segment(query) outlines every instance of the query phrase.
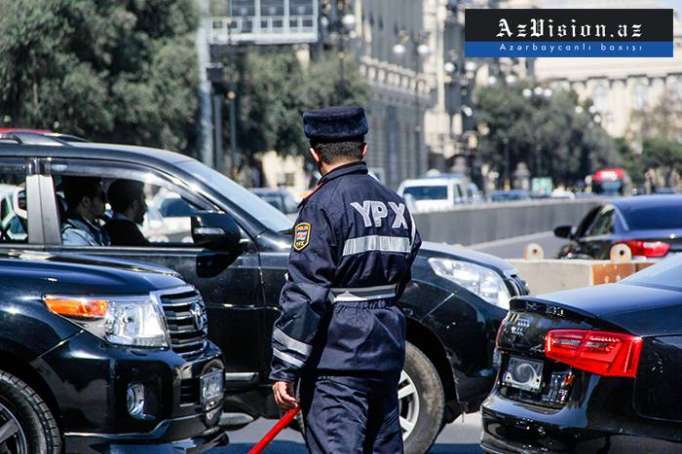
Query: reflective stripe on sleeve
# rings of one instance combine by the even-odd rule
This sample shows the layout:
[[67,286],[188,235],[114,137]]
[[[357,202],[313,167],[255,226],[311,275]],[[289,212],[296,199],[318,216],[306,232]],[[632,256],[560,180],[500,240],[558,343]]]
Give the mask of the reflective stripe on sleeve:
[[291,355],[287,354],[276,349],[273,349],[273,356],[274,356],[291,365],[297,368],[303,367],[304,362],[297,359]]
[[373,251],[395,253],[409,253],[411,250],[411,245],[410,238],[389,236],[373,235],[366,236],[348,239],[344,244],[343,254],[344,256]]
[[275,340],[287,348],[302,355],[306,357],[309,355],[312,350],[312,345],[302,342],[289,336],[277,327],[273,332],[273,339]]

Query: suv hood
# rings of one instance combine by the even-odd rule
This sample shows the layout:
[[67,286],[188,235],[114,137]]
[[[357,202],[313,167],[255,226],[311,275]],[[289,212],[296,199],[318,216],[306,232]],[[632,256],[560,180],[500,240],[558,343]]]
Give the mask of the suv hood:
[[49,254],[45,260],[58,263],[84,264],[85,265],[104,266],[127,271],[138,272],[162,274],[181,278],[180,274],[171,269],[139,261],[81,254],[75,254],[62,253],[58,254]]
[[186,285],[174,271],[136,262],[75,254],[63,254],[55,255],[38,252],[0,254],[0,273],[8,285],[27,286],[45,293],[108,294],[117,295],[147,293],[151,291]]
[[489,268],[493,268],[498,272],[508,277],[512,275],[517,274],[517,270],[511,265],[505,261],[497,257],[487,254],[471,250],[461,246],[456,246],[445,243],[439,243],[424,241],[419,251],[418,256],[426,259],[433,257],[441,257],[470,262]]

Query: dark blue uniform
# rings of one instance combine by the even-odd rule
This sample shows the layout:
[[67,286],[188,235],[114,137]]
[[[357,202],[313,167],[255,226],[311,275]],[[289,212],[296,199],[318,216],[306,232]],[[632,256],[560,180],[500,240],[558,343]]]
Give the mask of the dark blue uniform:
[[283,312],[276,322],[273,333],[273,355],[271,379],[277,381],[295,381],[300,378],[300,398],[306,426],[306,442],[311,452],[348,453],[380,452],[391,453],[402,452],[402,438],[399,423],[397,387],[405,356],[405,318],[396,302],[410,278],[410,268],[421,243],[412,218],[401,198],[368,175],[365,163],[357,162],[336,168],[321,178],[316,191],[303,202],[294,230],[294,242],[289,261],[287,281],[282,291],[280,303]]

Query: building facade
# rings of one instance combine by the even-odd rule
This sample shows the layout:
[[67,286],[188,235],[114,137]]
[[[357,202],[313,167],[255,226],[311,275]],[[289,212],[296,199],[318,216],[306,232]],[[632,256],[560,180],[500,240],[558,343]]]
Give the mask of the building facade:
[[[638,126],[633,114],[638,111],[645,111],[661,101],[661,97],[673,95],[679,102],[682,98],[682,28],[679,18],[675,12],[674,21],[674,57],[668,58],[537,58],[534,63],[534,76],[537,82],[555,88],[574,89],[582,101],[592,100],[595,117],[609,134],[615,137],[637,138]],[[610,0],[573,0],[570,6],[574,8],[670,8],[670,5],[658,1]],[[566,7],[565,3],[554,0],[513,0],[506,2],[505,7],[518,8],[524,7],[557,8]]]
[[420,176],[443,159],[433,159],[434,155],[452,154],[454,148],[450,117],[446,111],[446,103],[444,62],[445,58],[444,40],[448,0],[357,0],[352,3],[350,11],[355,15],[355,52],[361,74],[370,83],[371,95],[368,110],[370,129],[368,140],[370,151],[367,158],[368,165],[393,189],[404,179]]

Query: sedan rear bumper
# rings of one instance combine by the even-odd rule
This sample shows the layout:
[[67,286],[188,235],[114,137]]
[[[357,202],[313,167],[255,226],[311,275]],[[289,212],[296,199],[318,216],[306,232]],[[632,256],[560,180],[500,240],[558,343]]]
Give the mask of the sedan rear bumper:
[[483,431],[481,446],[487,452],[494,453],[545,454],[549,453],[590,452],[637,453],[647,452],[666,453],[677,453],[682,451],[682,444],[657,439],[595,431],[584,427],[572,427],[566,424],[561,424],[557,421],[548,422],[555,418],[529,418],[528,409],[522,415],[514,413],[502,413],[491,409],[486,400],[481,410]]

